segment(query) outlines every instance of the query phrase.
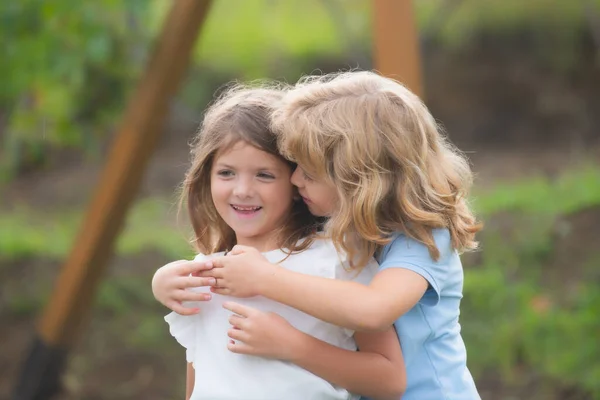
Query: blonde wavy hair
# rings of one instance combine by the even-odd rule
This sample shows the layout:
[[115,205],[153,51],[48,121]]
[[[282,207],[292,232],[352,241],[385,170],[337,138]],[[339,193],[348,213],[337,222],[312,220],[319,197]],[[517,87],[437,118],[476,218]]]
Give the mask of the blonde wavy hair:
[[[296,164],[284,159],[278,151],[276,135],[270,129],[270,116],[273,110],[281,101],[285,87],[262,83],[261,87],[233,84],[226,88],[216,100],[207,110],[199,130],[191,145],[192,162],[182,185],[180,207],[187,203],[187,211],[195,235],[192,241],[198,251],[207,254],[231,249],[236,243],[235,233],[225,222],[218,213],[211,196],[211,173],[213,161],[218,154],[229,149],[237,143],[243,141],[261,150],[278,157],[288,164],[292,172]],[[291,213],[277,234],[282,249],[289,250],[289,254],[306,249],[312,242],[317,225],[316,218],[311,215],[306,206],[300,201],[294,201]]]
[[481,229],[468,205],[467,198],[472,182],[472,174],[466,158],[448,142],[423,102],[402,84],[371,72],[347,72],[328,75],[305,77],[288,93],[272,118],[273,129],[279,136],[280,151],[287,158],[294,161],[317,179],[324,179],[336,188],[339,206],[330,217],[326,229],[339,250],[346,251],[353,266],[362,266],[384,245],[390,242],[395,232],[400,232],[425,244],[434,260],[439,259],[440,252],[435,243],[432,230],[436,228],[447,228],[451,235],[453,247],[461,252],[476,249],[475,233]]

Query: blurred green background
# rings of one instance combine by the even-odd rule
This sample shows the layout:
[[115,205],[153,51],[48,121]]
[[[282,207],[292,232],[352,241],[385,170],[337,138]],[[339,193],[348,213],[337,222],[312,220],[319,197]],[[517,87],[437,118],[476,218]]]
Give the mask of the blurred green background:
[[[600,0],[415,0],[427,103],[450,137],[470,157],[477,178],[472,203],[486,225],[480,236],[481,250],[464,256],[465,286],[461,322],[468,351],[468,363],[484,399],[538,399],[551,400],[600,399]],[[50,294],[61,265],[72,244],[114,132],[171,2],[167,0],[98,0],[94,2],[25,0],[0,3],[0,321],[0,399],[8,396],[29,345],[36,320]],[[149,287],[152,274],[164,262],[191,256],[185,220],[176,216],[176,190],[188,163],[188,142],[215,90],[231,79],[275,78],[294,82],[303,74],[352,68],[371,69],[371,2],[367,0],[215,0],[196,47],[189,73],[171,108],[158,151],[154,156],[86,328],[71,357],[64,379],[66,390],[60,399],[167,399],[182,397],[185,377],[184,351],[171,338],[162,317],[167,311],[154,301]]]

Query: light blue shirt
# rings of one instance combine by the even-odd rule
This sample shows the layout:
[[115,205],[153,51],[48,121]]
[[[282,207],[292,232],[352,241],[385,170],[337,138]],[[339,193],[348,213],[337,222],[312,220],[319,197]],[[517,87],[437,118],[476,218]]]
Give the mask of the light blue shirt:
[[450,235],[448,229],[438,229],[433,231],[434,240],[440,252],[440,257],[436,262],[432,259],[425,245],[402,234],[398,234],[391,243],[384,247],[379,258],[380,270],[392,268],[404,268],[415,272],[424,277],[429,283],[429,288],[419,302],[405,314],[400,317],[394,324],[400,340],[407,371],[407,388],[402,400],[481,400],[466,364],[467,359],[465,346],[460,334],[459,311],[463,285],[463,269],[458,253],[452,248]]

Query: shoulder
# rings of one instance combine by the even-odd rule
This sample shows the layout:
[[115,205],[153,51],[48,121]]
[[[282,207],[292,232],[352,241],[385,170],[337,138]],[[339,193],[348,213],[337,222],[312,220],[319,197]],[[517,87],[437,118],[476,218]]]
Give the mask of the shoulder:
[[390,243],[384,247],[380,255],[380,270],[399,268],[410,270],[420,275],[427,280],[431,288],[435,293],[435,298],[432,304],[436,303],[443,289],[454,284],[462,279],[462,267],[458,253],[452,246],[450,232],[446,229],[435,229],[433,233],[434,241],[441,255],[436,261],[432,258],[426,245],[399,232]]
[[[386,245],[382,250],[380,257],[381,264],[390,259],[398,257],[405,258],[419,258],[433,262],[428,249],[426,245],[402,233],[397,232],[391,242]],[[455,252],[452,246],[450,233],[448,229],[435,229],[432,231],[435,244],[440,252],[440,258],[436,261],[439,263],[447,262],[449,257],[451,257]]]
[[339,258],[338,252],[334,245],[332,240],[322,236],[316,236],[313,240],[310,246],[304,251],[297,253],[298,255],[302,255],[309,258]]
[[335,279],[356,281],[363,284],[368,284],[377,273],[379,265],[373,257],[368,261],[366,265],[361,268],[351,268],[346,253],[336,248],[333,242],[329,239],[320,239],[316,245],[319,250],[319,260],[324,260],[330,264],[334,270],[334,275]]

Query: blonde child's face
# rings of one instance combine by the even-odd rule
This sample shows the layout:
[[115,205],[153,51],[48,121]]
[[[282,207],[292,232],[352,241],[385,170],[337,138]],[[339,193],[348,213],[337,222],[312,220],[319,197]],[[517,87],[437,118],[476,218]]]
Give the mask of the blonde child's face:
[[261,251],[273,250],[280,246],[276,242],[275,231],[284,224],[292,209],[295,189],[290,180],[292,172],[290,166],[281,159],[257,148],[245,142],[241,141],[222,153],[217,153],[211,169],[211,195],[216,209],[227,225],[231,227],[235,233],[238,244],[252,246]]
[[308,175],[302,167],[298,166],[292,175],[291,181],[298,189],[300,195],[312,214],[316,216],[327,217],[332,215],[338,200],[337,192],[332,185],[324,181],[315,179]]

